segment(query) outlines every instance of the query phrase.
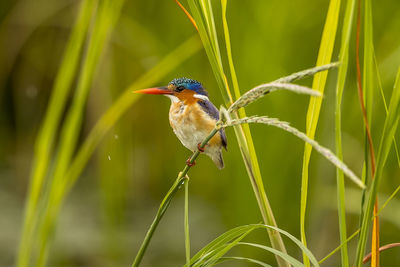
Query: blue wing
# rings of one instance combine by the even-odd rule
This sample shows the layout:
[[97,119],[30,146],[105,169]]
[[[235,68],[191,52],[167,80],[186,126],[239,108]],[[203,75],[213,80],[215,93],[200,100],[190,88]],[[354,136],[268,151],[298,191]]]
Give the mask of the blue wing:
[[217,108],[209,101],[205,100],[200,100],[196,102],[198,103],[203,110],[204,111],[212,118],[216,120],[219,120],[219,112]]
[[[200,100],[196,103],[199,104],[202,109],[212,118],[218,121],[219,119],[219,113],[218,109],[214,106],[212,102],[205,100]],[[224,129],[220,129],[220,134],[222,142],[222,146],[226,149],[227,149],[227,140],[226,135]]]

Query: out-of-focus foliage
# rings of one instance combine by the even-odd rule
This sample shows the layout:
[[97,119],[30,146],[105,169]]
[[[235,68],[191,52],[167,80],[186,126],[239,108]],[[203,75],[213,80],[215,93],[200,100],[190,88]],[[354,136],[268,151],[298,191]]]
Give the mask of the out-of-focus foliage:
[[[59,218],[49,266],[128,266],[139,246],[163,196],[190,154],[175,137],[168,123],[169,100],[163,97],[147,96],[140,99],[103,141],[66,201]],[[50,94],[80,1],[72,0],[8,0],[0,2],[0,266],[10,266],[15,262],[33,154],[33,145],[46,110]],[[227,19],[229,24],[233,58],[241,90],[245,91],[255,86],[315,65],[329,1],[273,1],[228,1]],[[100,117],[125,89],[196,32],[193,26],[174,1],[147,0],[143,1],[126,1],[119,19],[103,53],[94,79],[85,113],[80,143]],[[261,218],[232,130],[227,129],[229,149],[224,155],[226,168],[220,172],[207,157],[200,157],[190,175],[190,212],[191,248],[194,253],[220,234],[238,225],[258,223]],[[301,174],[303,143],[278,129],[251,125],[265,187],[279,227],[298,237]],[[340,243],[337,217],[335,168],[317,153],[311,155],[306,228],[308,247],[319,260]],[[396,0],[387,0],[373,3],[375,51],[385,96],[390,97],[400,59],[400,3]],[[143,260],[143,266],[176,266],[185,264],[182,190],[174,200],[159,227]],[[364,133],[355,80],[354,42],[352,38],[349,56],[349,72],[342,100],[342,140],[344,161],[360,176],[364,157]],[[290,94],[276,93],[247,107],[247,115],[268,115],[291,123],[304,132],[308,98]],[[167,84],[173,78],[185,76],[199,80],[206,86],[215,105],[219,106],[223,101],[205,53],[201,50],[154,86]],[[334,151],[334,121],[336,72],[332,71],[328,78],[316,135],[318,142]],[[381,226],[381,244],[400,241],[399,197],[397,195],[380,214]],[[400,183],[400,172],[395,154],[391,151],[377,192],[382,203]],[[358,230],[360,191],[347,189],[346,201],[348,233]],[[371,129],[372,135],[378,146],[386,112],[376,87]],[[241,247],[235,253],[274,264],[274,257],[262,251]],[[382,253],[381,264],[385,266],[400,262],[400,253],[395,248]],[[340,266],[340,253],[325,261],[324,266]],[[295,245],[285,241],[289,255],[300,255]],[[267,235],[249,235],[253,242],[265,242]],[[349,242],[349,257],[353,259],[356,243]],[[339,52],[337,44],[332,58],[336,61]],[[220,7],[216,2],[214,13],[221,14]],[[222,22],[217,18],[217,29],[222,29]],[[223,41],[223,32],[218,32],[218,37]],[[344,7],[339,16],[343,22]],[[346,187],[355,188],[351,183],[346,182]],[[311,86],[310,79],[302,83]],[[229,266],[244,264],[229,262]],[[400,143],[398,132],[394,137]]]

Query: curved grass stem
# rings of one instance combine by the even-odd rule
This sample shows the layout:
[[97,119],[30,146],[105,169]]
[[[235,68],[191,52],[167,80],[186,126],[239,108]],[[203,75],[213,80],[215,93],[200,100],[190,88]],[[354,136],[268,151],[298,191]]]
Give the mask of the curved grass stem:
[[[191,167],[190,165],[193,163],[200,154],[200,150],[196,150],[192,155],[183,170],[179,173],[177,178],[174,183],[171,187],[161,203],[156,215],[152,223],[149,228],[143,241],[136,256],[134,261],[131,266],[135,267],[139,266],[140,263],[148,246],[153,235],[158,225],[164,214],[168,208],[170,203],[172,199],[175,195],[178,190],[185,182],[188,179],[187,174]],[[200,144],[199,148],[204,148],[210,139],[217,133],[220,128],[220,123],[217,123],[216,127],[211,132],[205,140]]]
[[185,184],[185,197],[184,214],[185,242],[186,265],[189,266],[190,266],[190,258],[191,260],[190,251],[190,240],[189,221],[189,186],[188,188],[189,182],[188,184],[189,179],[187,175],[186,174],[187,181]]
[[132,265],[132,267],[140,266],[139,265],[148,246],[153,235],[159,223],[166,211],[173,197],[181,186],[185,183],[186,177],[183,173],[184,172],[180,172],[177,179],[176,179],[174,183],[164,198],[150,227],[147,232],[139,250]]

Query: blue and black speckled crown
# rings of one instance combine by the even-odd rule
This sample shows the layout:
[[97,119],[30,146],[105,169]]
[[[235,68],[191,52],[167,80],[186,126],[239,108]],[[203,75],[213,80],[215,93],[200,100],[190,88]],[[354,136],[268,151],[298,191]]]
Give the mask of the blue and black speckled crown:
[[175,86],[175,87],[179,87],[181,86],[185,88],[186,89],[192,90],[199,94],[201,94],[207,96],[208,96],[208,94],[206,90],[203,87],[201,83],[195,80],[184,77],[182,78],[177,78],[172,80],[169,84],[170,86],[171,84]]

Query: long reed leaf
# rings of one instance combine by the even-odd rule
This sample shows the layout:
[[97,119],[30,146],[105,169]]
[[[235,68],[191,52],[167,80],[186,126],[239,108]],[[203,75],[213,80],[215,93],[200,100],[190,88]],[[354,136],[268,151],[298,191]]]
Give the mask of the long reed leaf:
[[54,84],[53,91],[45,117],[35,143],[34,161],[32,165],[31,176],[28,195],[25,206],[25,213],[21,238],[17,261],[17,266],[21,267],[28,266],[30,261],[34,239],[34,233],[38,212],[38,204],[43,192],[43,186],[45,183],[45,177],[48,172],[49,162],[51,158],[53,146],[58,126],[60,122],[62,113],[65,107],[68,93],[70,90],[76,70],[78,66],[80,56],[85,37],[96,1],[83,1],[80,7],[80,10],[66,47],[61,65]]
[[105,43],[110,31],[118,18],[120,10],[124,2],[123,0],[117,1],[102,1],[99,5],[98,14],[95,21],[92,34],[90,37],[86,56],[85,57],[72,104],[67,115],[67,117],[61,132],[61,137],[53,178],[49,191],[49,197],[44,216],[40,225],[39,248],[39,256],[35,266],[43,266],[46,260],[50,243],[50,238],[52,234],[56,217],[58,211],[52,206],[53,200],[60,198],[60,192],[65,185],[63,178],[68,168],[75,150],[83,119],[84,109],[92,80],[100,58]]
[[[374,58],[375,72],[377,75],[377,81],[380,92],[381,98],[382,96],[382,101],[384,105],[386,115],[388,114],[388,110],[386,98],[384,94],[383,89],[381,78],[379,71],[378,65],[375,52],[374,50]],[[396,139],[394,137],[393,141],[396,154],[397,161],[399,168],[400,166],[400,157],[399,150],[398,148]]]
[[[374,66],[373,62],[374,58],[373,37],[372,18],[372,12],[371,1],[365,0],[364,17],[364,44],[363,77],[363,89],[364,97],[359,99],[361,102],[365,101],[364,105],[362,104],[364,120],[368,143],[367,149],[370,153],[370,163],[371,177],[375,176],[376,167],[375,162],[375,154],[371,131],[374,90]],[[376,198],[373,214],[374,213],[372,236],[371,243],[372,258],[371,261],[371,266],[375,267],[379,267],[379,217],[377,216],[378,208],[378,198]],[[369,161],[366,153],[365,162]]]
[[[329,6],[318,55],[317,66],[329,63],[331,60],[336,35],[340,6],[340,0],[331,0]],[[300,233],[302,242],[306,245],[305,223],[306,215],[308,184],[309,175],[308,174],[309,164],[312,150],[310,145],[306,143],[304,150],[302,173],[301,198],[300,209]],[[306,132],[307,136],[313,139],[315,134],[322,102],[322,99],[318,98],[311,98],[308,106],[306,125]],[[326,71],[315,75],[313,82],[312,88],[323,93],[325,86],[327,75]],[[308,267],[309,265],[309,261],[304,253],[303,254],[304,264]]]
[[[335,121],[335,130],[336,154],[339,160],[343,161],[342,146],[341,114],[341,107],[343,92],[347,76],[349,52],[350,39],[355,7],[355,0],[348,0],[347,2],[342,31],[341,44],[339,58],[341,62],[341,66],[339,68],[336,89]],[[337,167],[337,194],[340,240],[343,245],[341,248],[341,261],[343,267],[348,267],[349,265],[347,242],[345,242],[347,238],[346,211],[345,206],[345,188],[343,171]]]

